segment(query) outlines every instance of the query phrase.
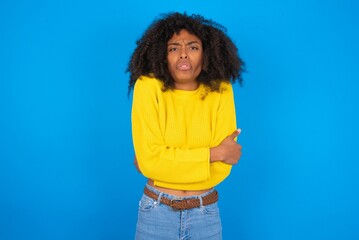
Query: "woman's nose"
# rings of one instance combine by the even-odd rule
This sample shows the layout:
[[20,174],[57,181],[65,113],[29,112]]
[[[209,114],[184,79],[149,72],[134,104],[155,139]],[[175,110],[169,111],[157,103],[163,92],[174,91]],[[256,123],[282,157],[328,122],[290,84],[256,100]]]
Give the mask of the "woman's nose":
[[183,50],[180,55],[180,59],[187,59],[188,57],[187,53],[185,53],[187,52]]

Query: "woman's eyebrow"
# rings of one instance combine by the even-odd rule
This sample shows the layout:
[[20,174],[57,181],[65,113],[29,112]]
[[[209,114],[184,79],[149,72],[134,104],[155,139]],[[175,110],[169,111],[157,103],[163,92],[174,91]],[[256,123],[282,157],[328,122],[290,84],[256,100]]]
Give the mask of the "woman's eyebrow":
[[170,45],[182,45],[178,42],[172,42],[174,43],[170,43],[166,44],[169,46]]
[[186,43],[186,45],[195,44],[200,44],[200,42],[196,41],[188,41],[190,42]]

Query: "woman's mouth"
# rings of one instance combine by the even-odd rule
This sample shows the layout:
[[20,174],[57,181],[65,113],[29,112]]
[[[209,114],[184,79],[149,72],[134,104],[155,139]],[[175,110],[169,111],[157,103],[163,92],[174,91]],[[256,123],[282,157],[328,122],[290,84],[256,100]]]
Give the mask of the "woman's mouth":
[[191,65],[188,63],[180,63],[176,65],[177,69],[180,70],[187,71],[185,70],[190,70],[191,69]]

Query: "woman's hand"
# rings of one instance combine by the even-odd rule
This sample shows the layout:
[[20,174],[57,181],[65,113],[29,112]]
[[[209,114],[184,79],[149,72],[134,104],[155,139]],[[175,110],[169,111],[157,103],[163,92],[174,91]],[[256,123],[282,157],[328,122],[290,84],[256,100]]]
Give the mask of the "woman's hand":
[[239,129],[238,129],[228,136],[222,141],[220,145],[216,146],[217,147],[210,148],[210,162],[221,161],[227,164],[233,165],[237,164],[240,158],[242,153],[241,152],[242,146],[235,141],[234,139],[240,134],[241,130]]

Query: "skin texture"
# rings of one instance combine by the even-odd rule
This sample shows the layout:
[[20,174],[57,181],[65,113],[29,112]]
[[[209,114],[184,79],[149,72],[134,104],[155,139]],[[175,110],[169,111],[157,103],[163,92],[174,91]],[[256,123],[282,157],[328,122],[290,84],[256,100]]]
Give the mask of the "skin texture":
[[167,54],[168,68],[171,75],[174,80],[175,89],[192,91],[197,89],[199,85],[196,79],[200,73],[202,69],[203,61],[203,54],[202,41],[196,36],[183,29],[178,34],[174,34],[167,44],[167,48],[168,56]]
[[235,141],[235,138],[240,134],[241,130],[239,129],[238,129],[231,134],[222,141],[221,144],[216,147],[210,148],[210,161],[213,162],[217,161],[221,161],[227,164],[233,165],[237,164],[242,154],[241,149],[242,151],[242,146]]

